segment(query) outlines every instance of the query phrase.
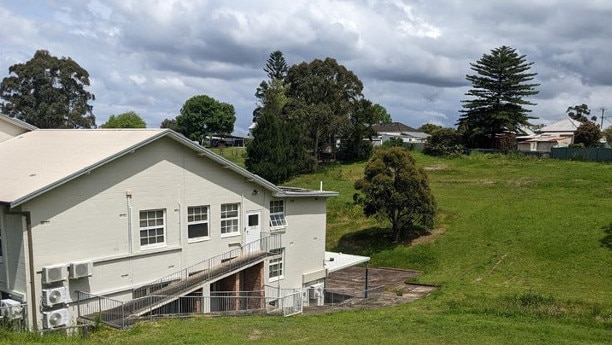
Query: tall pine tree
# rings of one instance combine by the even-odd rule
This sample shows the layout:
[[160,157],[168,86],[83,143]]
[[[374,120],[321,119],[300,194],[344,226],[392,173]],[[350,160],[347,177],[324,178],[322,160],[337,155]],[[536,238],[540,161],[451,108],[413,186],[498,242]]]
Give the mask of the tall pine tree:
[[492,148],[496,147],[497,138],[502,133],[515,130],[522,126],[527,126],[533,117],[527,116],[531,110],[524,107],[536,105],[524,98],[539,93],[535,88],[540,85],[532,82],[537,73],[529,73],[533,62],[527,62],[524,55],[518,55],[515,49],[505,46],[491,50],[491,54],[484,54],[482,58],[475,63],[470,63],[471,68],[477,74],[465,76],[472,84],[472,88],[466,94],[470,99],[462,101],[461,115],[458,122],[459,130],[464,133],[464,137],[468,146]]

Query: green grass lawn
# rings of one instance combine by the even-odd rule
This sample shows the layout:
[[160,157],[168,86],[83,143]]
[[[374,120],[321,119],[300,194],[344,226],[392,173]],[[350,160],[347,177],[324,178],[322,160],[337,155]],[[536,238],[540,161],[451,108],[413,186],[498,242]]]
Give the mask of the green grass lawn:
[[[612,344],[612,248],[601,243],[612,231],[612,164],[534,159],[478,154],[463,158],[443,159],[414,154],[418,164],[426,168],[439,210],[433,234],[412,244],[393,244],[384,240],[386,225],[363,217],[361,210],[353,204],[353,182],[363,174],[364,163],[329,167],[315,174],[298,177],[286,184],[318,189],[322,180],[324,189],[340,191],[340,196],[329,200],[327,248],[333,250],[369,255],[373,266],[388,266],[423,270],[418,282],[442,285],[440,289],[424,299],[403,305],[373,310],[358,310],[319,315],[305,315],[290,317],[196,318],[145,323],[127,331],[105,331],[92,334],[89,339],[0,334],[0,343],[39,344],[61,342],[79,344],[283,344],[292,343],[325,344]],[[227,153],[239,158],[240,153]]]

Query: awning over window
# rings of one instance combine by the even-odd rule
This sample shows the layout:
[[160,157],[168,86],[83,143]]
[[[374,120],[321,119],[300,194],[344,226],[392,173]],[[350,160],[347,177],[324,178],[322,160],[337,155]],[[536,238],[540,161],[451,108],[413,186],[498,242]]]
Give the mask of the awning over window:
[[328,273],[331,273],[349,267],[368,262],[370,259],[370,257],[348,254],[332,252],[325,252],[325,267]]

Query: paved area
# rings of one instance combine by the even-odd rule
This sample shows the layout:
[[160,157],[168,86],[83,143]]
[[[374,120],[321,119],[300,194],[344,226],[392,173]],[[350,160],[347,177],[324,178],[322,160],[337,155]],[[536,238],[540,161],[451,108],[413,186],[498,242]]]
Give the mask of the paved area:
[[421,274],[417,271],[388,268],[368,268],[368,299],[364,298],[366,271],[364,267],[355,266],[331,273],[328,277],[326,283],[326,302],[334,301],[333,305],[329,305],[322,307],[309,307],[303,311],[307,312],[321,312],[358,307],[380,307],[406,303],[426,296],[438,287],[432,286],[406,283],[407,279]]

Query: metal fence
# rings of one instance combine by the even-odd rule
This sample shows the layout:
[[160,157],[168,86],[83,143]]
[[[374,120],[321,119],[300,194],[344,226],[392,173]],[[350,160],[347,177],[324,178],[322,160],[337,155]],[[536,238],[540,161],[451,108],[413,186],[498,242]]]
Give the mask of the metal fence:
[[333,306],[353,304],[360,304],[367,303],[371,299],[377,299],[384,291],[385,286],[377,286],[379,287],[374,287],[367,290],[356,288],[344,288],[324,289],[324,305]]
[[27,303],[16,303],[8,305],[3,303],[3,306],[0,306],[0,327],[9,330],[18,331],[27,330]]
[[608,162],[612,162],[612,148],[579,148],[573,147],[571,148],[568,147],[564,148],[551,148],[551,158],[566,160],[580,160],[585,161]]

